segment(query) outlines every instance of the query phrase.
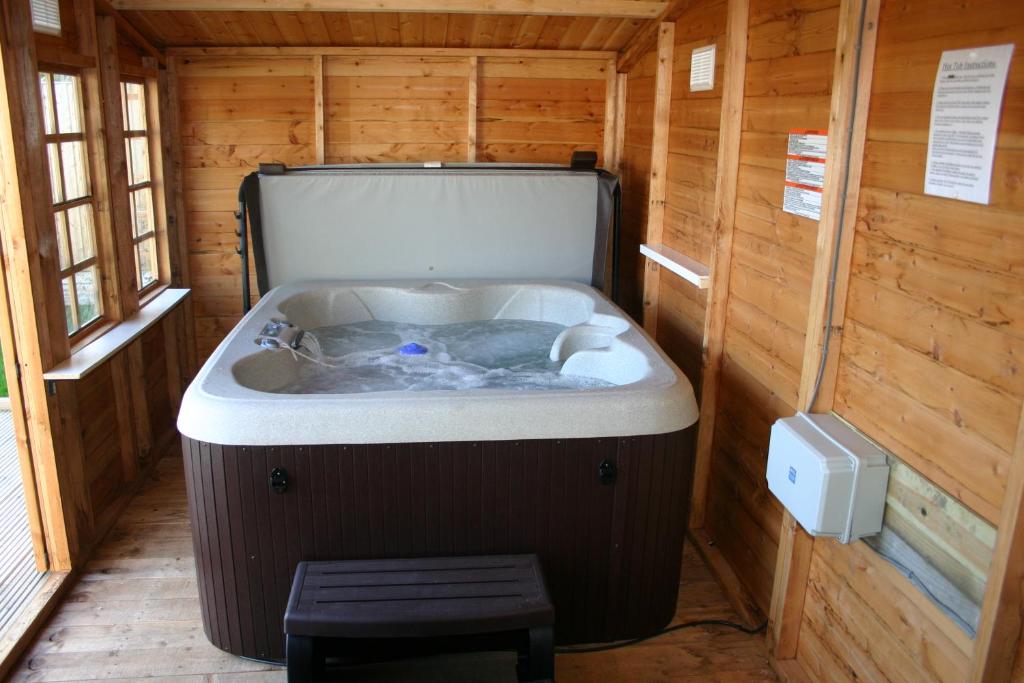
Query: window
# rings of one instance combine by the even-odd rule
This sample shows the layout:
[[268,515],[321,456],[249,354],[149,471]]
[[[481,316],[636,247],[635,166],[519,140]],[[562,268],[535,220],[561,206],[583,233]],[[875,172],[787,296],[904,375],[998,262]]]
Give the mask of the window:
[[157,282],[158,274],[156,231],[149,149],[150,144],[147,118],[145,85],[141,82],[123,81],[121,85],[125,141],[128,172],[133,241],[135,253],[137,284],[140,290],[144,290]]
[[89,176],[87,147],[83,124],[84,114],[80,76],[69,73],[41,72],[39,76],[44,118],[46,150],[49,164],[52,200],[68,333],[74,335],[101,317],[102,312],[94,217],[94,204]]

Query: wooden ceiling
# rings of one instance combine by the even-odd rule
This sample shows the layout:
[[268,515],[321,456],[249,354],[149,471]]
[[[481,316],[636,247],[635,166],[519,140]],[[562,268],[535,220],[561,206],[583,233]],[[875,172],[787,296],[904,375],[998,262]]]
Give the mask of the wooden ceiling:
[[[651,20],[638,17],[402,12],[278,11],[157,11],[122,8],[120,13],[157,47],[214,46],[307,46],[505,48],[582,50],[619,50]],[[568,7],[578,6],[574,3],[564,3]]]

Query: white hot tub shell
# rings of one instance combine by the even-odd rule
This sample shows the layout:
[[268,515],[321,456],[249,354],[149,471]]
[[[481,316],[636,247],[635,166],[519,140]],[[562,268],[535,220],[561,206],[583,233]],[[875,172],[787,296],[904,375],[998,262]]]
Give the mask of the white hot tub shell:
[[[189,387],[183,399],[178,425],[181,434],[196,440],[227,445],[347,444],[600,437],[665,433],[685,429],[696,421],[698,412],[691,384],[636,324],[593,287],[565,281],[333,282],[290,283],[271,290],[223,341]],[[601,379],[614,386],[582,390],[535,391],[511,389],[479,389],[424,391],[380,391],[356,394],[280,394],[274,390],[292,381],[309,361],[281,350],[262,349],[253,341],[270,319],[285,319],[303,329],[373,320],[422,324],[440,324],[497,319],[531,320],[556,323],[568,327],[557,339],[552,358],[564,362],[561,373]]]

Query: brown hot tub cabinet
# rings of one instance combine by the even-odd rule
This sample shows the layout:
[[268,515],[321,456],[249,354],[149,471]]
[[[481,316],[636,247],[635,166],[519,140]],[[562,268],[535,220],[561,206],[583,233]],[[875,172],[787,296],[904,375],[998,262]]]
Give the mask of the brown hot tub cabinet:
[[648,634],[667,624],[674,615],[693,463],[692,428],[665,434],[627,437],[397,444],[252,447],[220,445],[182,438],[204,626],[209,640],[225,651],[258,659],[284,658],[282,620],[295,568],[299,561],[458,555],[536,553],[541,559],[556,613],[556,642],[565,643],[604,641]]
[[[595,289],[572,282],[491,281],[403,282],[385,283],[318,282],[284,284],[267,293],[212,355],[186,392],[177,424],[182,434],[204,624],[211,642],[231,653],[262,659],[284,658],[283,617],[295,568],[300,561],[533,553],[540,558],[556,611],[555,638],[562,643],[596,642],[649,634],[667,623],[674,614],[693,463],[692,429],[698,413],[690,384],[643,332]],[[440,323],[502,319],[555,322],[563,326],[549,354],[565,359],[560,371],[605,380],[601,386],[554,390],[502,388],[437,390],[374,390],[328,393],[288,393],[277,389],[316,369],[307,358],[253,344],[269,319],[289,319],[305,331],[356,320]]]

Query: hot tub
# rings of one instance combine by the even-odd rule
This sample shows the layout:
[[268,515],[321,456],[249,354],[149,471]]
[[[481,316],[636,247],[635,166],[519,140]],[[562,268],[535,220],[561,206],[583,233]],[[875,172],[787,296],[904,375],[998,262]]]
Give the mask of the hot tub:
[[[692,472],[692,429],[698,413],[690,383],[634,323],[592,287],[565,281],[451,281],[443,282],[318,282],[281,285],[264,296],[212,355],[184,395],[178,425],[182,435],[204,626],[211,642],[230,653],[262,659],[283,658],[282,618],[295,566],[300,560],[343,559],[534,552],[540,556],[557,613],[556,639],[563,643],[604,641],[648,634],[667,624],[674,615]],[[457,325],[477,321],[533,321],[552,324],[551,369],[567,382],[505,386],[473,380],[463,388],[367,388],[349,393],[301,393],[302,378],[317,374],[317,359],[253,344],[270,320],[282,318],[307,331],[345,324]]]

